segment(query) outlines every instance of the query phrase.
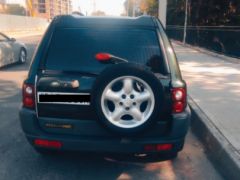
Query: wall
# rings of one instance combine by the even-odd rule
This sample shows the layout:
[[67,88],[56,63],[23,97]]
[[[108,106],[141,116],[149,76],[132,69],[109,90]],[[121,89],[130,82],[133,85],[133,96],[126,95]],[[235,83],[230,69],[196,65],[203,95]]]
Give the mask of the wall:
[[46,29],[49,23],[48,23],[47,19],[33,17],[21,16],[10,15],[0,14],[0,32],[8,32],[27,31],[40,31]]

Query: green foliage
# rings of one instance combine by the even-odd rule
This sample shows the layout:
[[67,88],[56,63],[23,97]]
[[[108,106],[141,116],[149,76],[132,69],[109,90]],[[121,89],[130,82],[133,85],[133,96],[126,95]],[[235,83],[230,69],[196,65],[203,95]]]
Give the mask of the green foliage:
[[124,6],[127,13],[128,10],[128,15],[131,16],[133,16],[133,6],[135,2],[135,12],[136,16],[144,14],[152,15],[157,17],[158,15],[158,0],[126,0],[124,4]]
[[158,15],[158,0],[141,0],[141,3],[145,3],[146,5],[146,11],[148,15],[151,15],[157,17]]
[[[189,16],[188,24],[193,26],[208,25],[216,26],[221,25],[240,25],[240,1],[238,0],[189,0],[188,13],[188,18]],[[185,0],[168,0],[168,5],[167,24],[172,25],[183,25],[184,20],[185,6]]]
[[[188,25],[196,26],[205,25],[211,25],[215,26],[222,25],[229,25],[240,26],[240,0],[189,0],[188,9]],[[126,11],[128,10],[129,17],[133,15],[133,6],[134,2],[137,7],[136,13],[137,15],[146,14],[154,16],[158,15],[158,0],[126,0],[124,4]],[[186,0],[168,0],[167,19],[167,25],[183,25],[185,16],[185,6]]]
[[167,24],[170,25],[182,25],[184,24],[185,10],[185,0],[168,0],[167,15]]

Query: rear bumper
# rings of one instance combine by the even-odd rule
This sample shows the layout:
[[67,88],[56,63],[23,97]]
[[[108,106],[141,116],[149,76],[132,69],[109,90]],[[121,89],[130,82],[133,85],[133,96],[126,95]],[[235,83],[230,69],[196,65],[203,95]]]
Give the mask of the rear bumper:
[[[162,152],[162,153],[167,152],[177,152],[181,150],[182,150],[184,143],[184,139],[168,140],[164,140],[160,138],[140,139],[128,138],[108,139],[98,138],[100,139],[92,138],[85,138],[87,137],[82,138],[70,137],[72,138],[67,137],[63,137],[41,136],[42,137],[36,136],[26,135],[27,138],[30,144],[34,146],[35,145],[33,143],[35,139],[45,139],[49,140],[60,141],[63,145],[60,150],[72,151],[95,152],[99,152],[120,153],[147,153],[144,149],[144,145],[164,144],[168,143],[173,144],[173,148],[170,150]],[[149,153],[153,153],[156,151],[146,151]]]
[[[140,136],[136,137],[121,137],[113,135],[100,126],[96,121],[72,121],[76,123],[73,129],[60,130],[56,129],[51,129],[51,132],[47,131],[47,129],[43,129],[40,121],[43,120],[42,122],[48,122],[49,119],[38,119],[35,112],[21,107],[19,114],[22,128],[29,142],[33,145],[34,139],[41,139],[54,140],[61,141],[63,145],[61,150],[91,151],[98,152],[105,152],[128,153],[144,153],[144,145],[149,144],[162,144],[169,143],[173,144],[173,148],[170,152],[175,152],[180,151],[183,147],[185,137],[187,133],[190,121],[191,112],[188,107],[185,112],[180,114],[173,115],[173,119],[171,125],[162,123],[159,122],[150,132],[147,132]],[[68,131],[74,132],[75,129],[77,133],[82,130],[83,134],[69,134]],[[55,122],[63,121],[65,120],[54,119],[50,119]],[[165,133],[161,135],[160,131]],[[57,132],[61,131],[62,133]]]

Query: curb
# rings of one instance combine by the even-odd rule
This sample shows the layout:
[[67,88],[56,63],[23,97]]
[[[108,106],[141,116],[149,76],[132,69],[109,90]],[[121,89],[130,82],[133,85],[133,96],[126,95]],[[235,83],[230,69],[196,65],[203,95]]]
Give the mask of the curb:
[[212,122],[207,116],[194,101],[191,97],[188,97],[188,102],[192,111],[192,115],[191,126],[192,129],[194,134],[202,141],[206,149],[207,153],[207,154],[212,161],[216,164],[216,167],[221,174],[227,179],[229,179],[234,180],[234,179],[238,180],[240,176],[240,156],[234,148],[219,130]]
[[217,53],[213,51],[211,51],[207,49],[195,46],[188,44],[183,44],[182,42],[174,40],[171,39],[172,42],[178,44],[182,46],[196,50],[202,53],[210,55],[214,57],[221,58],[219,59],[226,61],[224,62],[229,62],[237,64],[240,64],[240,58],[236,58],[232,57]]

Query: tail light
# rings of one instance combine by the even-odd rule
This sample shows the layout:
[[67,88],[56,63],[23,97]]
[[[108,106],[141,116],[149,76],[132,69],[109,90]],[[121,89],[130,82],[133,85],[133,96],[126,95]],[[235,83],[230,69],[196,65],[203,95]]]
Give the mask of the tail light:
[[144,151],[167,151],[172,150],[173,146],[173,144],[148,144],[144,146]]
[[34,86],[30,84],[25,84],[24,82],[22,92],[23,99],[22,97],[22,102],[24,107],[33,109],[35,106],[35,97]]
[[179,113],[183,112],[186,106],[187,100],[186,101],[187,95],[186,88],[173,88],[171,94],[172,92],[172,98],[173,104],[172,109],[173,113]]
[[39,139],[35,139],[34,141],[34,145],[36,146],[50,148],[60,149],[62,146],[62,142],[58,141],[54,141]]

